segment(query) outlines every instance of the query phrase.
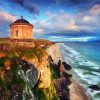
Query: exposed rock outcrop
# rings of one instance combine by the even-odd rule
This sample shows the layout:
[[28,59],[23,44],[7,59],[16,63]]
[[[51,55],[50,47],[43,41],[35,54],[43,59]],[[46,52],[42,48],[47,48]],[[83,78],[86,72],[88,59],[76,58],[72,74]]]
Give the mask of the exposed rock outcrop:
[[[18,59],[19,58],[14,58],[12,62],[14,62],[12,64],[12,68],[14,64],[18,64],[18,65],[20,69],[19,71],[21,71],[19,73],[23,72],[21,73],[24,75],[22,75],[26,80],[31,87],[31,88],[35,88],[34,87],[36,84],[37,83],[39,74],[38,71],[34,65],[24,60]],[[25,72],[25,76],[24,74]],[[14,65],[14,67],[15,67],[15,66]]]
[[[79,85],[81,84],[76,83],[75,80],[72,79],[72,75],[70,74],[69,74],[71,69],[73,68],[65,62],[64,64],[60,62],[65,60],[61,57],[64,57],[62,56],[60,50],[59,51],[60,47],[60,46],[57,42],[57,44],[55,44],[51,46],[47,49],[48,54],[50,55],[53,61],[52,64],[52,65],[56,66],[54,68],[58,74],[58,70],[60,73],[59,78],[56,80],[60,80],[60,78],[63,78],[64,81],[60,81],[60,83],[55,82],[55,88],[59,97],[60,97],[61,100],[70,100],[68,99],[73,100],[88,100],[88,98],[85,92],[83,87],[81,86]],[[63,96],[62,94],[62,98],[61,96],[59,96],[59,93],[63,94],[63,89],[65,91],[66,95],[66,97],[65,95],[63,99]],[[66,79],[66,85],[63,86],[65,87],[61,89],[60,85],[61,87],[62,85],[60,84],[64,84],[63,83]],[[63,70],[68,73],[65,74],[63,73]],[[59,86],[57,85],[58,83],[59,85]],[[59,60],[59,64],[58,62]],[[61,69],[61,73],[60,71]]]
[[67,80],[63,77],[59,77],[61,78],[57,79],[54,85],[56,89],[56,92],[60,99],[61,100],[70,100],[69,93],[69,89],[67,85]]
[[60,100],[70,100],[70,95],[69,92],[70,94],[69,90],[70,91],[68,86],[72,84],[71,79],[70,81],[70,76],[67,72],[66,74],[64,66],[61,61],[60,59],[58,62],[58,63],[57,67],[59,71],[60,77],[56,80],[54,84],[56,91],[57,95],[59,96]]
[[40,72],[40,80],[39,78],[40,81],[39,88],[46,88],[50,87],[51,81],[51,74],[50,69],[49,65],[50,67],[48,60],[48,56],[44,56],[46,57],[43,57],[42,61],[39,63],[37,67],[38,67],[38,71]]
[[35,57],[30,59],[24,56],[20,59],[25,60],[29,63],[34,64],[34,66],[38,66],[38,62],[39,64],[37,57],[35,55]]
[[62,62],[62,64],[63,64],[65,69],[67,70],[71,70],[72,68],[70,65],[65,62]]
[[43,55],[40,59],[40,62],[37,57],[36,57],[29,59],[26,57],[22,57],[22,59],[27,61],[28,62],[32,64],[35,64],[33,65],[37,68],[39,75],[38,73],[39,77],[38,75],[39,79],[40,82],[39,83],[39,88],[46,88],[50,87],[51,81],[51,72],[50,71],[48,57],[49,57],[47,53],[46,53],[44,50]]
[[13,58],[15,59],[12,59],[10,64],[9,65],[9,61],[5,62],[5,64],[3,65],[8,66],[10,65],[10,69],[8,70],[2,67],[1,69],[0,67],[0,91],[3,91],[1,92],[3,93],[0,92],[0,100],[24,100],[22,99],[26,100],[29,99],[27,100],[33,99],[31,100],[35,100],[34,94],[32,93],[31,88],[34,88],[35,84],[36,86],[38,76],[38,72],[36,68],[31,64],[30,64],[23,60],[17,58]]
[[91,88],[91,89],[96,91],[100,91],[100,87],[97,85],[92,85],[88,87]]

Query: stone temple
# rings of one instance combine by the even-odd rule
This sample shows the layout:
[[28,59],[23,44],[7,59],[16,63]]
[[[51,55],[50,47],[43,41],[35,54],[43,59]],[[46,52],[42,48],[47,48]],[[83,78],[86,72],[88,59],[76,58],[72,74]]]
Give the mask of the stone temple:
[[33,28],[33,25],[28,22],[27,20],[23,19],[23,17],[20,18],[22,19],[19,19],[14,22],[10,25],[10,38],[13,39],[32,39],[32,34],[33,30],[32,32]]
[[33,25],[26,20],[22,18],[24,17],[21,17],[21,18],[10,24],[10,37],[6,38],[0,38],[0,51],[8,50],[11,49],[15,48],[20,47],[32,48],[35,47],[34,39],[32,37],[33,33],[32,35],[33,31]]

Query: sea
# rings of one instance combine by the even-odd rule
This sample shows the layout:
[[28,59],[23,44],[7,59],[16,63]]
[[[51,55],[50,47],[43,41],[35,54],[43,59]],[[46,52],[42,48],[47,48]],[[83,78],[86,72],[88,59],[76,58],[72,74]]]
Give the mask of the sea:
[[100,91],[95,91],[89,88],[90,85],[96,85],[100,86],[100,41],[97,41],[93,42],[67,42],[61,43],[61,52],[63,56],[65,61],[70,65],[73,67],[72,72],[71,72],[78,83],[80,83],[84,88],[86,92],[90,99],[91,100],[100,100]]

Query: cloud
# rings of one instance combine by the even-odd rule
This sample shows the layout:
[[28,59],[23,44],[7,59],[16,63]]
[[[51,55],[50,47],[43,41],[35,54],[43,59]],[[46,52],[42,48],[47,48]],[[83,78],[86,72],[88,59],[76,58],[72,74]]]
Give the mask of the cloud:
[[35,14],[39,14],[39,12],[40,12],[38,7],[36,3],[35,3],[31,0],[12,0],[12,2],[18,5],[27,10],[31,13]]
[[[65,12],[61,12],[54,14],[56,13],[48,12],[46,13],[47,19],[45,20],[38,20],[34,23],[35,29],[36,30],[38,30],[34,32],[36,32],[37,35],[37,33],[41,34],[45,33],[43,34],[54,33],[66,33],[67,35],[67,31],[83,31],[92,32],[92,33],[96,31],[94,30],[100,30],[99,28],[100,26],[100,17],[99,12],[100,14],[99,10],[100,11],[99,5],[95,5],[95,6],[91,8],[91,9],[84,12],[82,12],[74,14],[69,14]],[[94,14],[95,13],[97,14]]]
[[34,33],[35,33],[38,34],[36,33],[40,34],[44,34],[44,29],[33,29]]
[[61,13],[56,14],[49,12],[46,13],[47,17],[47,20],[38,20],[34,23],[35,29],[35,30],[39,30],[39,34],[41,29],[42,33],[58,33],[63,32],[67,30],[72,30],[76,31],[80,29],[77,28],[79,28],[76,24],[74,19],[73,21],[73,16],[65,13],[59,12]]
[[66,7],[73,8],[77,11],[85,11],[91,9],[94,5],[99,4],[100,4],[100,0],[55,0],[56,5],[62,5]]
[[13,22],[14,21],[16,20],[16,16],[15,16],[3,11],[0,11],[0,20],[4,20]]
[[83,18],[83,22],[86,23],[95,22],[95,18],[92,16],[84,16]]
[[12,22],[16,20],[17,18],[17,17],[6,12],[0,11],[0,37],[4,37],[8,36],[9,32],[9,28],[10,30],[9,26],[11,23]]
[[81,17],[78,17],[80,22],[76,21],[78,22],[78,25],[82,26],[87,29],[89,29],[89,31],[99,30],[100,31],[99,29],[100,25],[100,5],[94,5],[91,9],[86,11],[87,12],[80,13],[80,15],[77,16],[80,16],[81,15]]
[[100,5],[95,5],[90,11],[91,14],[95,16],[96,14],[96,16],[99,15],[100,17]]
[[[81,31],[84,33],[81,34],[85,34],[84,32],[88,32],[92,33],[97,31],[95,30],[99,30],[100,32],[100,6],[98,1],[98,5],[96,2],[99,0],[95,0],[95,3],[90,7],[90,4],[86,4],[86,2],[90,2],[90,0],[84,1],[85,0],[58,0],[58,3],[64,1],[64,2],[59,4],[64,4],[65,1],[66,1],[65,6],[67,2],[71,2],[69,3],[74,6],[75,5],[79,6],[84,4],[85,5],[85,3],[88,7],[89,5],[89,9],[87,10],[85,8],[85,6],[82,6],[82,8],[86,10],[86,11],[80,12],[75,13],[75,12],[69,10],[68,14],[67,11],[68,11],[67,9],[65,13],[65,9],[59,9],[64,11],[57,11],[58,12],[52,11],[57,9],[55,8],[54,7],[51,11],[47,11],[45,15],[44,14],[45,11],[43,11],[43,15],[42,13],[38,18],[34,24],[33,22],[34,27],[33,32],[34,30],[34,35],[45,34],[57,34],[55,35],[61,34],[63,33],[67,35],[68,33],[72,34],[69,32],[76,32],[72,35],[76,34]],[[0,27],[0,32],[8,34],[9,32],[9,24],[14,21],[16,20],[16,16],[10,14],[2,11],[0,11],[0,25],[2,28]],[[16,5],[16,7],[21,7],[28,10],[29,12],[37,14],[39,13],[39,8],[36,3],[35,0],[30,0],[30,2],[27,0],[13,0],[11,4],[13,3],[14,5],[12,6]],[[41,18],[45,16],[47,18]],[[17,13],[15,12],[17,11],[13,12],[11,13]],[[46,2],[48,1],[50,0],[46,0]],[[27,13],[26,11],[25,15]],[[68,4],[67,7],[68,9]],[[32,18],[31,20],[33,20]],[[82,3],[83,1],[83,4]],[[94,5],[95,4],[97,5]],[[72,13],[69,13],[70,12]]]

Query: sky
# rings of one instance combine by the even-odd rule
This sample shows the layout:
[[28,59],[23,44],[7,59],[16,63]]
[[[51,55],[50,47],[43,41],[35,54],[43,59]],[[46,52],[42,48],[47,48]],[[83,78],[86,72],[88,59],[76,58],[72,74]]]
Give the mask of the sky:
[[20,19],[20,16],[24,16],[22,17],[27,20],[31,23],[32,23],[34,27],[33,32],[33,37],[36,38],[41,38],[48,39],[54,41],[93,41],[100,40],[100,0],[0,0],[0,37],[9,37],[10,35],[10,30],[9,25],[13,22],[18,19]]

